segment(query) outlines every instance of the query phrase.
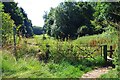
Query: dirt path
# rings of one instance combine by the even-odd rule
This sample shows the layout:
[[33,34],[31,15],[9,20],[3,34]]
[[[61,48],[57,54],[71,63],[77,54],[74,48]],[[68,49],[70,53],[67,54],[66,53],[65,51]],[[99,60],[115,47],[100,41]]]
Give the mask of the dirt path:
[[101,67],[103,68],[98,68],[89,72],[88,72],[81,77],[82,78],[98,78],[103,74],[107,73],[111,68],[112,67]]

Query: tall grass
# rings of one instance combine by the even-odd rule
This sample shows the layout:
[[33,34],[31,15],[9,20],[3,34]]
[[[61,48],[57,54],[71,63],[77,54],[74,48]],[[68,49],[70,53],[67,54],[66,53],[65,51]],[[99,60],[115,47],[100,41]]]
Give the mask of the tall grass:
[[[78,78],[82,76],[85,73],[97,67],[103,66],[104,62],[103,58],[100,56],[101,54],[100,50],[97,51],[90,55],[94,58],[83,58],[81,57],[89,55],[85,53],[90,53],[99,47],[97,45],[105,44],[114,46],[115,51],[118,52],[116,51],[117,47],[117,36],[115,32],[109,33],[110,35],[106,34],[109,32],[105,32],[105,33],[97,35],[81,37],[75,40],[67,40],[63,41],[59,39],[57,40],[46,35],[47,37],[44,41],[41,34],[41,36],[34,36],[34,38],[23,40],[20,45],[17,49],[18,56],[19,58],[17,62],[12,54],[12,52],[3,51],[3,53],[1,53],[3,58],[2,59],[2,73],[3,71],[2,77],[5,78],[14,78],[12,77],[21,78],[51,78],[49,77],[56,78],[68,78],[66,77],[73,78]],[[46,53],[47,49],[48,49],[46,46],[47,45],[51,46],[49,48],[49,51],[50,49],[49,56],[50,54],[48,63],[45,63],[41,61],[38,61],[36,57],[35,57],[39,50],[43,53]],[[29,43],[33,43],[31,45],[27,44]],[[115,53],[114,56],[116,56]],[[25,41],[27,42],[24,42]],[[82,49],[79,49],[80,48]]]
[[89,59],[85,59],[75,63],[74,64],[69,62],[70,61],[64,61],[64,60],[58,63],[53,63],[55,62],[51,61],[46,64],[42,62],[40,62],[34,57],[22,57],[17,60],[19,61],[16,61],[14,55],[13,57],[12,53],[5,51],[3,51],[2,56],[3,54],[2,63],[2,74],[3,72],[2,77],[5,78],[78,78],[80,77],[85,73],[91,70],[96,66],[100,66],[103,64],[101,63],[100,63],[102,59],[100,57],[95,59],[99,62],[97,62],[94,60],[90,58]]

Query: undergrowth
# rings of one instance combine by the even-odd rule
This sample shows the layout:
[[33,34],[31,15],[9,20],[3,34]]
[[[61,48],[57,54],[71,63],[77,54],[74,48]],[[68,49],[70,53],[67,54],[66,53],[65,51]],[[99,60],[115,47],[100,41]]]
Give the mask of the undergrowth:
[[[77,39],[72,41],[71,40],[67,40],[63,41],[59,39],[60,40],[57,40],[48,36],[47,37],[44,41],[42,38],[42,34],[41,36],[34,36],[34,38],[28,39],[22,40],[24,41],[20,44],[19,42],[17,49],[18,57],[18,61],[15,60],[15,57],[14,57],[12,52],[3,50],[4,51],[0,53],[2,56],[2,77],[5,78],[78,78],[82,76],[85,73],[92,70],[96,67],[100,67],[104,65],[103,55],[102,57],[100,53],[100,51],[97,51],[93,54],[87,58],[80,58],[87,55],[89,55],[85,52],[90,53],[96,49],[97,48],[96,45],[107,44],[108,46],[112,45],[115,50],[115,52],[112,57],[116,57],[117,50],[117,46],[116,44],[118,43],[117,40],[116,32],[110,33],[108,33],[112,35],[108,35],[106,31],[105,33],[97,35],[80,37],[80,38]],[[36,54],[37,54],[39,50],[43,53],[45,53],[46,52],[48,48],[45,46],[47,45],[51,46],[49,48],[50,52],[49,53],[50,55],[48,63],[43,63],[45,62],[40,61],[36,58]],[[81,50],[77,47],[80,47],[85,50],[83,51]],[[102,77],[108,77],[106,73],[106,75]],[[113,70],[114,73],[116,73],[116,70]],[[29,43],[33,43],[31,45],[27,44]],[[108,75],[109,75],[113,76],[109,73]],[[91,46],[91,48],[89,47],[87,46]],[[92,59],[91,57],[92,55]],[[115,63],[117,63],[116,61]],[[85,44],[87,45],[84,45]],[[115,76],[116,78],[116,75]]]
[[78,78],[80,77],[85,73],[91,70],[95,67],[97,66],[101,66],[102,65],[101,60],[101,59],[99,56],[96,60],[98,61],[97,63],[96,61],[92,59],[90,59],[82,60],[76,63],[72,64],[66,61],[60,61],[62,62],[55,64],[57,63],[52,62],[52,61],[48,63],[39,62],[36,58],[32,57],[29,57],[19,58],[18,61],[16,61],[14,55],[13,57],[12,53],[5,51],[2,52],[4,53],[1,53],[3,57],[2,60],[2,74],[3,72],[2,77],[5,78]]

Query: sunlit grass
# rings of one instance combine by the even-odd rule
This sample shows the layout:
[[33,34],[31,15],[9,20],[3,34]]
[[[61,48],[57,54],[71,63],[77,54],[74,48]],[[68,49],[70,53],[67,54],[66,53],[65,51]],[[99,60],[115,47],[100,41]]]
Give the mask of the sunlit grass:
[[[99,78],[118,78],[118,73],[117,69],[112,69],[114,70],[110,70],[108,73],[101,75],[101,77]],[[117,80],[118,79],[116,79],[116,80]]]
[[[117,35],[113,33],[107,37],[106,38],[107,33],[103,33],[103,34],[88,36],[84,36],[79,38],[75,40],[69,40],[63,41],[59,39],[52,38],[46,34],[45,33],[46,39],[43,39],[43,35],[37,36],[39,35],[36,35],[32,38],[26,38],[22,39],[21,43],[17,45],[22,45],[16,49],[19,55],[18,54],[19,58],[17,62],[15,59],[15,57],[14,57],[12,52],[4,51],[3,52],[3,53],[0,52],[3,58],[2,59],[2,73],[3,71],[2,77],[5,78],[14,78],[12,77],[21,78],[51,78],[49,77],[56,78],[68,78],[66,77],[76,78],[80,77],[85,73],[92,70],[95,67],[99,67],[103,65],[104,64],[103,59],[103,58],[100,53],[100,51],[98,51],[94,52],[93,57],[93,58],[81,59],[80,56],[84,56],[87,55],[83,52],[79,50],[80,49],[75,46],[78,46],[82,48],[83,49],[87,48],[86,49],[91,52],[98,47],[95,45],[107,44],[109,47],[109,45],[113,45],[114,47],[114,49],[116,49],[117,39]],[[46,64],[42,62],[39,62],[35,56],[38,52],[38,50],[40,50],[45,53],[47,49],[46,46],[48,44],[51,46],[49,47],[50,53],[50,58],[48,63]],[[92,47],[86,47],[86,43],[87,45]],[[27,43],[31,43],[30,45]],[[93,59],[94,57],[96,59]]]
[[14,55],[13,57],[12,53],[5,51],[3,51],[2,68],[2,73],[3,71],[2,77],[5,78],[71,78],[69,77],[74,78],[78,78],[80,77],[85,73],[91,70],[96,66],[99,66],[103,64],[99,63],[101,60],[100,58],[96,58],[96,60],[99,62],[97,63],[92,59],[88,58],[90,59],[85,59],[76,63],[72,64],[71,63],[66,61],[62,61],[59,63],[57,63],[57,64],[51,61],[46,64],[42,62],[40,62],[34,57],[23,57],[18,59],[18,61],[16,61]]

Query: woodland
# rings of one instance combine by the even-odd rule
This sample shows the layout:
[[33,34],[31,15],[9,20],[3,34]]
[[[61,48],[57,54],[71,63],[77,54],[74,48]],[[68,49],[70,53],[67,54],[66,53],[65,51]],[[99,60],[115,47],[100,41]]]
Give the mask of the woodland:
[[[117,80],[120,76],[120,20],[120,1],[116,2],[78,2],[66,0],[66,1],[60,3],[57,7],[53,8],[51,7],[50,11],[45,13],[43,16],[44,22],[44,26],[33,26],[32,21],[28,18],[27,14],[22,7],[18,7],[18,3],[14,2],[0,2],[0,42],[1,40],[0,49],[0,77],[4,79],[7,78],[58,78],[62,79],[63,78],[67,79],[72,78],[81,78],[84,74],[97,68],[106,67],[112,67],[107,73],[103,74],[95,78],[114,78]],[[110,56],[110,59],[105,59]],[[112,48],[109,47],[112,46]]]

